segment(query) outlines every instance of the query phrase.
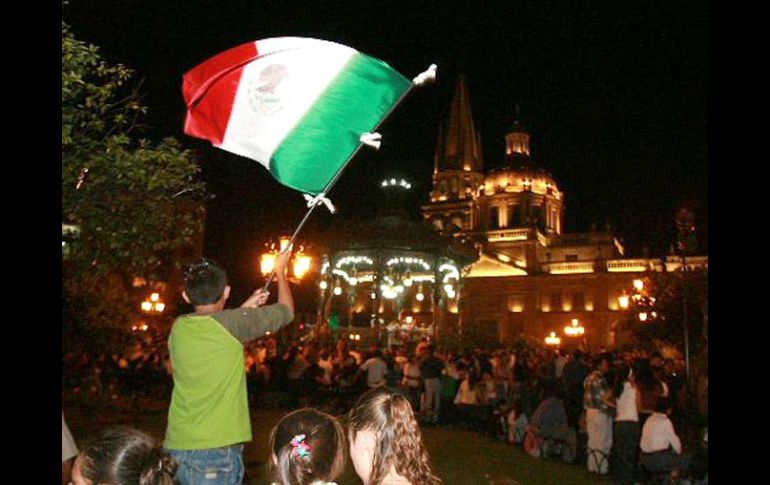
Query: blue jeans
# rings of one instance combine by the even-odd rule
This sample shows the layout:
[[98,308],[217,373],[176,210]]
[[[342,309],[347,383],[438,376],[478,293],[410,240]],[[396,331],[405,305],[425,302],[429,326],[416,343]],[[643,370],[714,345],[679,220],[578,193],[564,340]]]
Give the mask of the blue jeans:
[[243,450],[243,444],[219,448],[195,450],[178,450],[168,449],[164,450],[179,463],[176,478],[180,485],[241,485],[244,477]]

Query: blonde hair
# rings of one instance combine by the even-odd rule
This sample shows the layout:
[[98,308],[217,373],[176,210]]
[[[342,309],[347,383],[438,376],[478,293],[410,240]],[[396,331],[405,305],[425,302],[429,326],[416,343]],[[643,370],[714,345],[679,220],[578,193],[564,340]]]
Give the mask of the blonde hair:
[[352,441],[357,433],[365,430],[374,432],[377,438],[369,484],[379,485],[391,469],[395,468],[397,473],[416,485],[431,485],[440,484],[441,480],[433,473],[430,463],[430,459],[422,441],[420,429],[408,398],[401,393],[389,391],[383,388],[378,388],[369,391],[361,396],[349,414],[349,434]]

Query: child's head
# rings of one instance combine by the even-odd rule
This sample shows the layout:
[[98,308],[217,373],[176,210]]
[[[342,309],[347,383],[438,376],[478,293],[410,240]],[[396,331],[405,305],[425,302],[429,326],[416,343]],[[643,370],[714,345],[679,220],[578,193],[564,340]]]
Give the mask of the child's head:
[[350,452],[355,470],[365,485],[378,485],[393,470],[414,484],[436,484],[441,482],[432,472],[427,451],[422,443],[420,429],[408,399],[403,395],[380,387],[369,391],[359,398],[349,415],[349,428]]
[[72,482],[76,485],[91,485],[105,483],[116,485],[172,485],[177,466],[176,462],[156,445],[152,437],[136,429],[120,426],[103,430],[79,453],[72,470]]
[[283,417],[272,430],[270,436],[270,446],[273,456],[270,472],[273,481],[282,485],[305,485],[317,481],[333,481],[343,471],[345,463],[345,436],[342,427],[336,418],[314,409],[304,408],[290,413]]
[[184,289],[184,295],[186,300],[194,306],[200,306],[213,304],[219,302],[223,296],[225,300],[229,295],[229,287],[226,273],[216,262],[202,258],[188,266],[185,274]]

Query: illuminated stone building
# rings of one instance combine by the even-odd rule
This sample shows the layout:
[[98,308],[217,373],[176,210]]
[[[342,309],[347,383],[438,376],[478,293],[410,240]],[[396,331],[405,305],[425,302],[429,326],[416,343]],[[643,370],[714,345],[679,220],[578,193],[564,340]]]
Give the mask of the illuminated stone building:
[[[494,334],[499,342],[509,344],[520,338],[539,343],[552,331],[560,335],[565,344],[564,328],[576,320],[585,330],[585,338],[592,348],[617,346],[619,323],[627,319],[627,313],[620,308],[619,297],[633,291],[633,280],[651,271],[677,271],[681,266],[680,258],[673,255],[665,259],[628,259],[620,241],[610,231],[567,234],[563,233],[565,195],[549,172],[533,160],[530,153],[530,135],[517,118],[506,137],[506,151],[494,164],[497,168],[484,171],[480,138],[475,128],[467,88],[461,76],[455,91],[446,128],[440,130],[434,160],[433,185],[429,203],[422,207],[423,217],[437,231],[473,243],[479,251],[479,260],[465,268],[460,307],[461,326],[466,329],[472,325]],[[689,268],[707,268],[707,256],[687,257]]]

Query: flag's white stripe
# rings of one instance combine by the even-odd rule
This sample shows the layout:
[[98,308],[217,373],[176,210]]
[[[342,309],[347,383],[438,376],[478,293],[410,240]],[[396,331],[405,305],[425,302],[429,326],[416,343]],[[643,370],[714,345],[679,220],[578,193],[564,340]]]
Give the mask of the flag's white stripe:
[[[283,50],[287,45],[284,39],[270,39],[258,43],[258,48],[273,53],[259,58],[244,68],[235,98],[227,129],[220,148],[259,161],[268,169],[271,157],[288,133],[293,129],[345,66],[350,58],[356,51],[347,47],[328,42],[309,42],[307,48]],[[272,65],[280,65],[286,67],[286,76],[281,79],[273,93],[257,91],[259,87],[270,83],[270,77],[260,76],[265,68]]]
[[258,55],[264,55],[287,50],[313,48],[340,49],[347,50],[353,52],[358,52],[350,47],[340,44],[328,41],[310,38],[298,37],[278,37],[276,38],[271,38],[254,41],[257,47]]

